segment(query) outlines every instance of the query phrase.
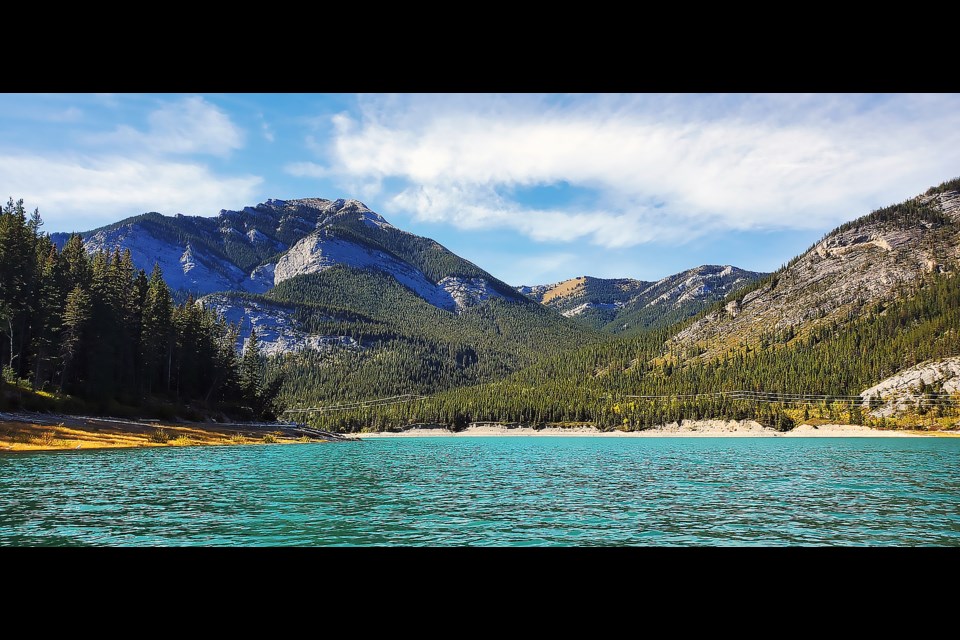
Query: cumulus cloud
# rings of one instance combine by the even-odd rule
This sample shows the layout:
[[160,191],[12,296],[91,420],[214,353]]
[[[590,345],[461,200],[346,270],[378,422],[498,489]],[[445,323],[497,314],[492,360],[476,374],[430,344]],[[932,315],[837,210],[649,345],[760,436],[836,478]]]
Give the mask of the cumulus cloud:
[[7,196],[24,199],[28,207],[38,206],[48,229],[80,231],[124,217],[150,211],[210,215],[231,204],[238,207],[250,202],[262,180],[259,176],[218,177],[202,164],[112,156],[95,158],[74,156],[50,157],[35,155],[0,155],[0,182],[11,191]]
[[129,147],[156,153],[176,153],[181,154],[200,153],[226,157],[233,150],[242,148],[244,144],[243,131],[233,123],[228,115],[217,107],[197,95],[162,105],[148,115],[148,126],[145,132],[128,125],[119,125],[113,132],[87,137],[92,142]]
[[[0,150],[0,183],[9,191],[0,197],[23,198],[29,207],[38,207],[50,231],[85,230],[147,211],[210,215],[225,207],[241,207],[250,203],[257,195],[263,178],[242,171],[229,175],[220,174],[198,159],[203,156],[224,156],[243,146],[244,132],[219,108],[199,96],[156,104],[147,114],[145,128],[139,129],[127,124],[115,125],[111,131],[92,132],[89,128],[43,146],[10,145]],[[75,120],[84,114],[72,107],[63,112],[62,120]],[[109,96],[103,99],[116,102],[115,107],[121,108],[117,97]]]
[[[301,162],[288,165],[287,173],[307,177],[337,177],[345,185],[401,184],[386,196],[418,220],[449,223],[464,229],[510,227],[538,241],[567,241],[584,238],[605,247],[626,247],[656,240],[677,242],[717,230],[820,229],[915,194],[933,183],[956,176],[960,158],[960,96],[810,96],[415,96],[365,97],[359,115],[339,114],[332,118],[333,136],[325,146],[310,138],[307,145],[324,155],[325,164]],[[525,204],[516,192],[563,182],[594,191],[596,200],[541,208]]]

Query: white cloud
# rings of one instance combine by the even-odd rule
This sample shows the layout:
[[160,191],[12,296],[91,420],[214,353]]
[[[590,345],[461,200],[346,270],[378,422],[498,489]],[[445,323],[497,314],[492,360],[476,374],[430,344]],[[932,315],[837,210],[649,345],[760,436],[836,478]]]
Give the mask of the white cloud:
[[[0,148],[0,185],[9,190],[0,197],[23,198],[29,207],[39,207],[47,231],[87,230],[129,216],[149,211],[203,215],[213,215],[222,208],[241,207],[250,204],[258,194],[263,178],[243,172],[230,176],[216,173],[206,164],[186,154],[224,156],[243,146],[243,131],[235,126],[227,114],[198,96],[160,104],[146,115],[147,126],[141,130],[123,123],[106,133],[79,132],[54,142],[53,149]],[[72,106],[60,114],[61,120],[74,120],[86,115]],[[117,102],[114,96],[94,96],[97,101]],[[81,144],[69,152],[63,150],[73,140]],[[98,114],[94,113],[89,122],[96,122]]]
[[233,150],[242,148],[244,144],[243,131],[233,123],[227,114],[202,98],[196,96],[165,104],[148,114],[148,130],[142,131],[128,125],[119,125],[112,133],[90,136],[86,139],[91,142],[117,145],[151,153],[178,153],[182,154],[201,153],[225,157]]
[[267,142],[273,143],[275,140],[275,135],[270,124],[266,121],[262,113],[257,114],[261,124],[261,133],[264,138]]
[[290,163],[284,166],[284,171],[290,175],[298,177],[326,178],[331,174],[328,168],[322,166],[312,162],[297,162],[295,163]]
[[[585,238],[604,247],[624,247],[657,240],[676,242],[715,231],[769,229],[821,229],[916,194],[935,182],[954,177],[960,164],[960,96],[603,96],[415,96],[365,97],[360,115],[337,114],[332,120],[334,135],[326,147],[309,138],[308,146],[325,154],[326,166],[301,162],[286,167],[293,175],[339,178],[343,184],[382,185],[387,178],[404,185],[387,195],[393,204],[422,221],[447,222],[464,229],[506,227],[540,241],[567,241]],[[509,195],[519,189],[556,184],[563,182],[597,193],[595,201],[537,209]]]
[[173,162],[155,158],[143,159],[115,156],[95,158],[74,156],[46,157],[35,155],[0,155],[0,183],[11,192],[2,197],[23,198],[28,208],[39,207],[47,231],[87,230],[128,216],[150,211],[204,215],[213,215],[222,208],[233,206],[239,208],[251,202],[262,179],[257,176],[218,177],[203,165],[186,162]]

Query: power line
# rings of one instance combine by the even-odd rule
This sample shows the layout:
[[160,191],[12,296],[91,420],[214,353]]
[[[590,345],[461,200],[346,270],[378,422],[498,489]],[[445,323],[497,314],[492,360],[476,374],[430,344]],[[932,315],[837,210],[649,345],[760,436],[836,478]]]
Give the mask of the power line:
[[[738,400],[748,400],[760,402],[792,404],[817,404],[835,402],[846,404],[854,404],[858,403],[869,404],[872,398],[860,395],[828,394],[807,394],[741,390],[711,392],[692,394],[646,395],[626,395],[625,398],[632,398],[654,400],[669,400],[689,398],[726,398]],[[960,407],[960,400],[952,396],[941,395],[929,396],[924,395],[917,397],[898,397],[881,399],[881,403],[894,402],[900,404],[906,403],[924,406]]]
[[282,413],[301,413],[316,412],[320,413],[386,406],[390,405],[410,402],[426,398],[428,396],[413,394],[402,394],[402,395],[366,400],[347,402],[317,407],[299,408],[287,409]]

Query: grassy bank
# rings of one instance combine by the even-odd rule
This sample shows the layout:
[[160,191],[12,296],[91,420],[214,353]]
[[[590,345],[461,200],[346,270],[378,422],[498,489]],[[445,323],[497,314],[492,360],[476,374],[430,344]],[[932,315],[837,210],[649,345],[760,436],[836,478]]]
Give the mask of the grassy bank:
[[0,419],[0,452],[149,447],[167,447],[205,445],[281,444],[314,442],[321,442],[325,440],[286,433],[282,429],[273,430],[241,425],[220,425],[213,423],[182,424],[165,422],[143,423],[111,419],[85,418],[62,416],[60,421],[26,422]]

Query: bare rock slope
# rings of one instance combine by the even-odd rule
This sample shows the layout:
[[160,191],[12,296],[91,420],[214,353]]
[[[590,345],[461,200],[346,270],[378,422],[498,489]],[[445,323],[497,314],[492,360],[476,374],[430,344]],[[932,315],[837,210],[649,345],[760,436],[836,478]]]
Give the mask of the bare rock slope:
[[[872,407],[871,415],[887,417],[908,410],[916,409],[920,400],[928,408],[939,402],[947,401],[950,397],[960,393],[960,356],[925,362],[904,370],[861,392],[864,407]],[[921,389],[922,385],[929,389],[928,396],[924,399]],[[875,404],[871,406],[871,399]]]
[[681,347],[697,346],[701,358],[709,358],[739,346],[757,344],[765,335],[790,328],[799,335],[806,327],[846,316],[854,317],[863,306],[898,297],[901,288],[927,273],[956,271],[960,257],[960,194],[953,190],[933,190],[900,204],[880,210],[839,227],[785,267],[718,310],[707,315],[673,337],[674,344]]

